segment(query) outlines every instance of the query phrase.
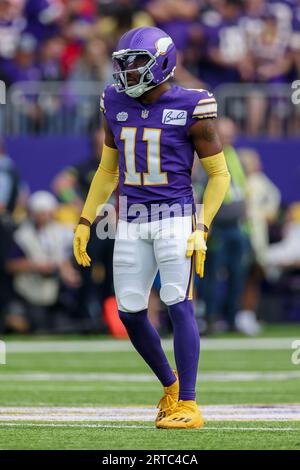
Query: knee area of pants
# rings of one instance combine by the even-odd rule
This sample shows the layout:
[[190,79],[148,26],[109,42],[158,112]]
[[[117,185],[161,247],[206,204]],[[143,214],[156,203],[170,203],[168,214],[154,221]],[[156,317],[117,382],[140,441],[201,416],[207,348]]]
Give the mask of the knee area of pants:
[[172,305],[181,302],[185,299],[185,292],[184,292],[177,286],[173,284],[166,284],[161,287],[160,293],[160,297],[162,301],[163,302],[167,305]]
[[136,313],[132,312],[128,312],[120,311],[119,309],[119,317],[125,327],[128,327],[135,322],[136,317]]
[[119,306],[118,304],[120,310],[129,313],[135,313],[145,309],[147,307],[146,305],[145,298],[142,294],[135,292],[128,292],[121,295],[120,294],[118,301]]

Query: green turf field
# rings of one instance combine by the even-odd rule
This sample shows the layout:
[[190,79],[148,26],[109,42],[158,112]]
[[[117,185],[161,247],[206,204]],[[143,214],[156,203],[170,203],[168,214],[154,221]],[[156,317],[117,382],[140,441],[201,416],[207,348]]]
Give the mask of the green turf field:
[[[218,449],[300,449],[300,366],[292,363],[292,341],[300,338],[300,327],[269,327],[261,338],[247,339],[237,335],[232,335],[203,339],[197,390],[199,404],[206,419],[206,427],[201,430],[176,431],[157,430],[154,426],[155,407],[161,395],[161,387],[128,342],[92,337],[68,337],[0,338],[6,340],[7,352],[6,365],[0,365],[0,449]],[[174,365],[171,340],[166,340],[164,344],[168,355]]]

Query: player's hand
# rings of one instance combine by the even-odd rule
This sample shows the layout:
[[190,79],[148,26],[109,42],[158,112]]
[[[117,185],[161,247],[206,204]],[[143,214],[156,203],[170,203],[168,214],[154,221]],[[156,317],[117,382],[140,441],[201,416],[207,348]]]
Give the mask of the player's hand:
[[80,224],[76,227],[73,242],[73,249],[74,255],[78,264],[86,267],[90,266],[91,260],[86,250],[87,246],[90,236],[90,227],[84,224]]
[[204,266],[206,255],[207,246],[206,245],[207,234],[201,230],[198,229],[193,232],[188,239],[187,245],[186,256],[191,257],[195,252],[195,265],[196,273],[202,278],[204,275]]

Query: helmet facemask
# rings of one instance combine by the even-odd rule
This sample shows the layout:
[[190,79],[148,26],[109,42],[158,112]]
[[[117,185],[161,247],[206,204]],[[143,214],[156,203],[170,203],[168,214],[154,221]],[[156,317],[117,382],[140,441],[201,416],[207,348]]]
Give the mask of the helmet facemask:
[[[154,78],[151,69],[157,60],[149,51],[141,50],[121,50],[113,53],[112,57],[113,65],[113,76],[117,92],[124,92],[129,96],[133,98],[139,97],[146,91],[156,86],[153,82]],[[131,75],[137,75],[138,82],[130,85],[130,81],[132,81]]]

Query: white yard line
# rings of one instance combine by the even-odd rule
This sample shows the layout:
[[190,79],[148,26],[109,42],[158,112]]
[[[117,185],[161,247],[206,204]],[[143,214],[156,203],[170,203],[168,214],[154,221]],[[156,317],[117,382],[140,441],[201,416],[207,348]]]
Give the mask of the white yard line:
[[[0,407],[0,422],[9,421],[32,421],[72,422],[79,421],[95,422],[142,421],[147,422],[155,420],[156,409],[152,407],[134,407],[129,407]],[[211,421],[300,421],[300,404],[295,404],[287,405],[208,405],[201,407],[204,418]]]
[[[71,340],[65,341],[61,340],[29,341],[7,341],[6,345],[7,349],[7,354],[18,353],[40,353],[44,352],[59,353],[90,352],[129,352],[134,350],[130,342],[126,340],[100,340]],[[201,349],[206,350],[289,350],[293,341],[298,338],[292,337],[288,338],[255,338],[225,339],[203,338],[201,341]],[[163,345],[166,351],[173,351],[173,343],[171,339],[163,340]]]
[[[69,382],[129,382],[146,383],[150,382],[157,383],[157,379],[153,374],[111,373],[86,373],[82,372],[74,373],[66,372],[54,373],[32,372],[11,373],[1,372],[0,368],[0,382],[58,382],[62,381]],[[283,381],[293,379],[300,379],[300,370],[295,370],[291,371],[241,371],[243,372],[229,371],[199,372],[199,382],[245,382],[258,380],[259,381]]]
[[[49,428],[53,427],[58,428],[87,428],[108,429],[140,429],[155,430],[155,427],[139,425],[124,425],[96,424],[79,424],[37,423],[18,423],[0,422],[0,427],[40,427]],[[188,432],[195,431],[193,432],[214,431],[222,432],[225,431],[269,431],[267,432],[274,431],[286,431],[290,432],[293,431],[300,432],[300,428],[286,427],[227,427],[221,426],[217,427],[206,425],[201,429],[192,429]]]

